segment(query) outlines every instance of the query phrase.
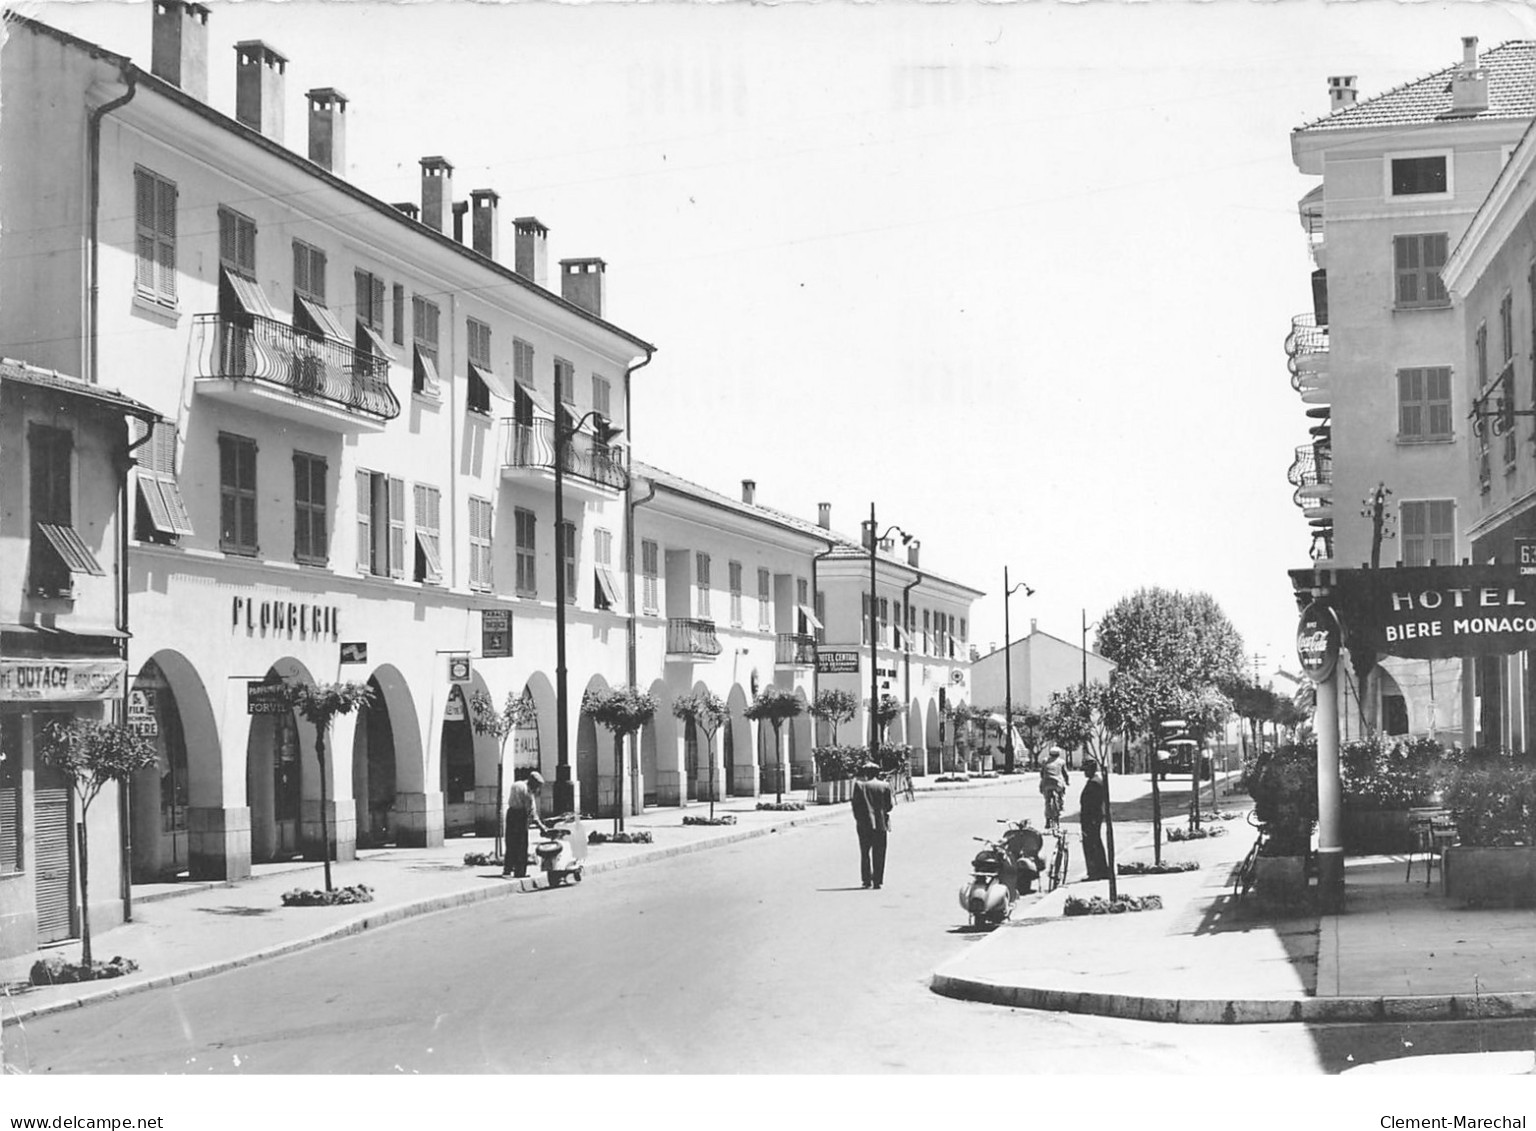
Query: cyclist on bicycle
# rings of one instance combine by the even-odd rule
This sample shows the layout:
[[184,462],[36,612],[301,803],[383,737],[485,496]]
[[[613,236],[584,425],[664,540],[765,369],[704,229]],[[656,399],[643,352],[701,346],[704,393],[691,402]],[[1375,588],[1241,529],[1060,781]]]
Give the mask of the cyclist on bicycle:
[[1064,799],[1070,779],[1064,751],[1058,746],[1051,746],[1048,751],[1046,761],[1041,764],[1039,772],[1039,789],[1045,800],[1045,819],[1047,828],[1058,829]]

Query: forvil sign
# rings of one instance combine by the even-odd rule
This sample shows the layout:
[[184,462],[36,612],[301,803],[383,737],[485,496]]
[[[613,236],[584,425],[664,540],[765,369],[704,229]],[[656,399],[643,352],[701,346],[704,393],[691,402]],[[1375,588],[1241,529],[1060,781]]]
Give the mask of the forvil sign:
[[1383,654],[1417,658],[1440,658],[1508,654],[1536,646],[1536,576],[1523,575],[1517,563],[1493,565],[1340,571],[1337,576],[1338,608],[1352,645],[1361,644]]

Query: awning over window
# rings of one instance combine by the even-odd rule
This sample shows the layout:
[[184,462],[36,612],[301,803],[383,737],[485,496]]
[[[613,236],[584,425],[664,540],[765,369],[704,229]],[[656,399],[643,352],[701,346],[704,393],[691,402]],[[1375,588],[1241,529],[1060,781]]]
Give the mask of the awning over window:
[[491,393],[502,399],[511,400],[515,398],[517,386],[516,382],[498,375],[491,367],[469,362],[468,366],[469,372],[483,382]]
[[425,391],[436,393],[439,387],[439,379],[435,359],[429,354],[418,347],[414,351],[414,360],[418,386]]
[[232,300],[248,315],[273,319],[274,312],[257,280],[224,266],[221,270],[222,279]]
[[52,547],[71,573],[105,576],[105,572],[96,560],[90,550],[72,526],[53,524],[38,523],[36,527]]
[[442,576],[442,569],[440,561],[438,534],[426,532],[419,529],[415,532],[417,545],[421,551],[429,574],[433,580],[440,580]]
[[598,564],[595,568],[597,593],[602,601],[606,601],[608,608],[617,608],[619,603],[614,580],[607,567]]
[[389,347],[380,333],[359,318],[357,324],[359,340],[368,343],[368,347],[376,356],[388,359],[391,355]]
[[524,382],[518,381],[514,383],[518,394],[527,398],[533,407],[535,417],[554,420],[554,414],[549,402],[545,399],[530,385]]
[[325,336],[344,343],[350,339],[332,312],[322,304],[301,296],[296,296],[296,307],[313,325],[313,329]]
[[813,609],[805,604],[798,605],[798,610],[812,630],[822,630],[824,626],[817,617]]
[[139,492],[149,513],[152,525],[162,534],[171,536],[190,535],[193,531],[188,513],[175,479],[171,474],[139,468],[137,475]]

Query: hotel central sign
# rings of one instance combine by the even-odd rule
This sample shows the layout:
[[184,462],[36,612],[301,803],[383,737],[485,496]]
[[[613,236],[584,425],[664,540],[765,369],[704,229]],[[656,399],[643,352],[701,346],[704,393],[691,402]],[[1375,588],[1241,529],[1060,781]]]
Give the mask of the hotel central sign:
[[1333,605],[1346,627],[1349,646],[1368,648],[1382,654],[1425,659],[1507,654],[1536,646],[1536,576],[1522,574],[1519,564],[1339,571]]

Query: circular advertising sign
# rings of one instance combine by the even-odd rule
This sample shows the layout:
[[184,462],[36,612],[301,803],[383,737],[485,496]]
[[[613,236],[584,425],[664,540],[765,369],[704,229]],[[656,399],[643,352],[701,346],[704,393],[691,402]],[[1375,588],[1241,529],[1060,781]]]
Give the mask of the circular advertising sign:
[[1331,606],[1314,601],[1301,613],[1297,633],[1297,652],[1300,665],[1305,673],[1316,682],[1323,682],[1332,675],[1339,657],[1341,642],[1340,626]]

